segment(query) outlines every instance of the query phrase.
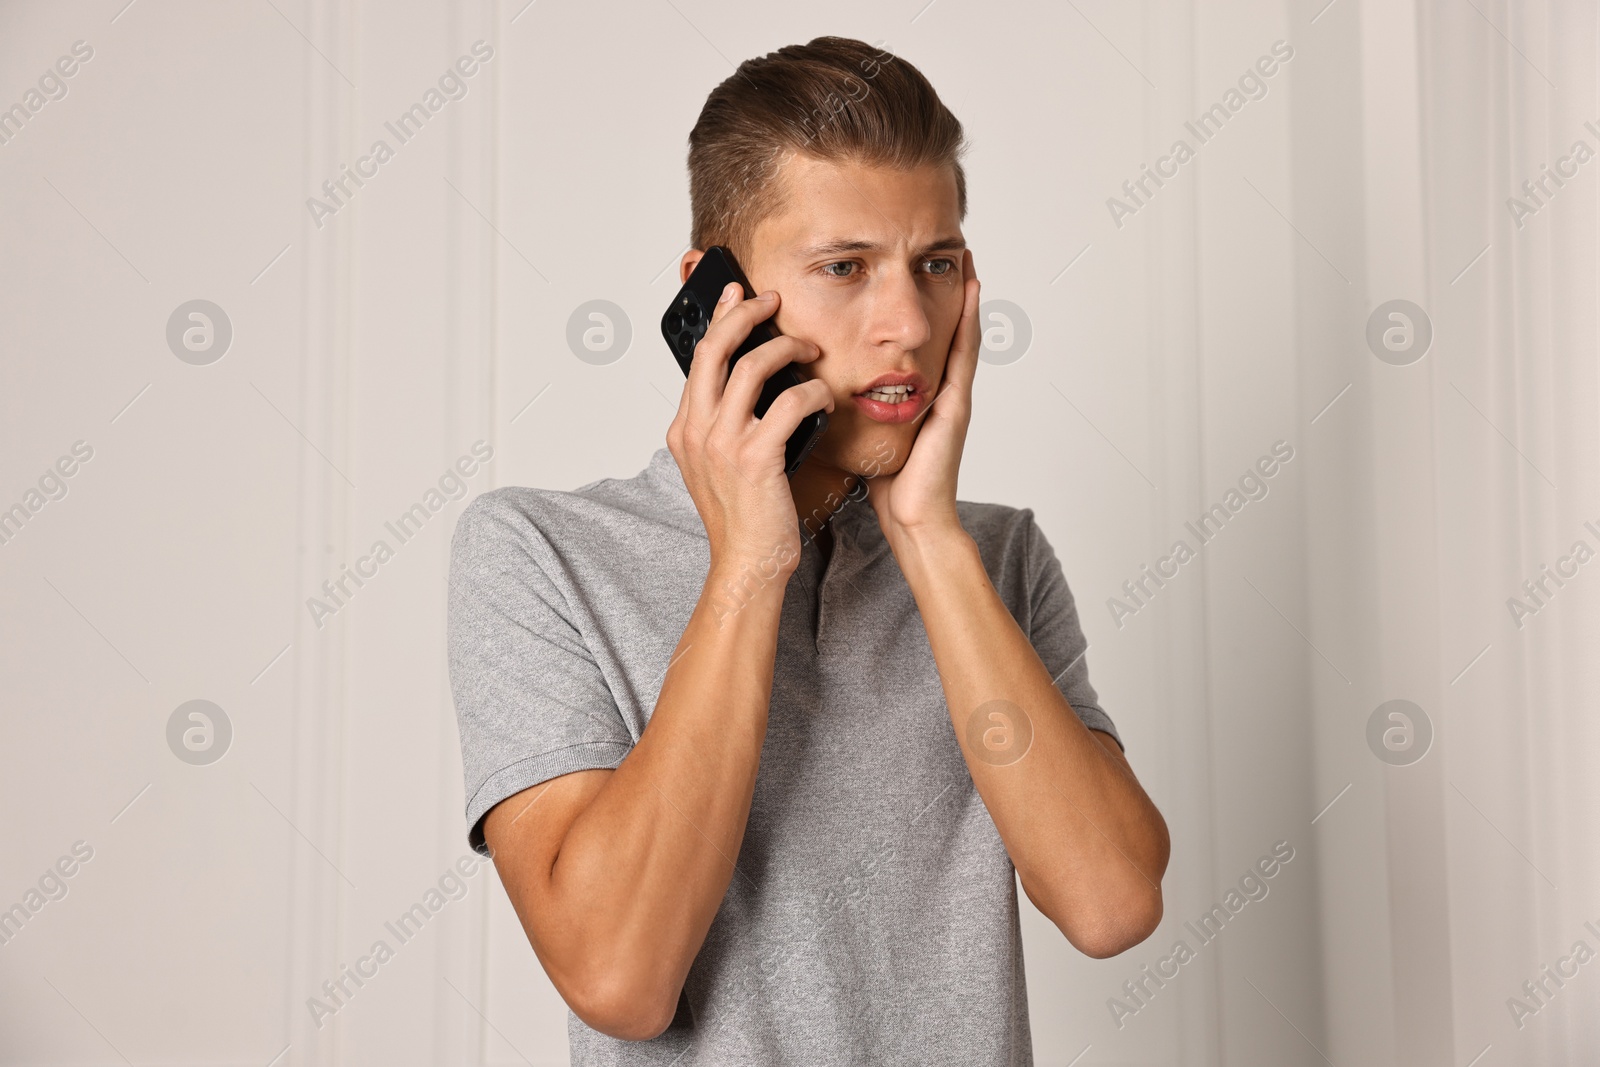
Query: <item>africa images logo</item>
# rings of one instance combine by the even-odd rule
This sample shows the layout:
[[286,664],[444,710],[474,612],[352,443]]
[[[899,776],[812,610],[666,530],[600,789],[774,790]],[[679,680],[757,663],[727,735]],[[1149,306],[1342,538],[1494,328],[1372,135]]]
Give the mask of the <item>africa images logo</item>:
[[395,557],[399,548],[417,537],[434,514],[438,514],[450,501],[464,499],[468,489],[467,480],[494,458],[494,447],[481,439],[471,444],[470,455],[463,455],[437,479],[436,487],[430,486],[418,502],[414,503],[394,520],[384,522],[384,528],[397,542],[392,547],[386,538],[377,537],[366,554],[359,557],[351,564],[342,565],[338,574],[322,583],[320,596],[307,597],[306,605],[316,629],[322,629],[327,618],[338,614],[368,582],[379,574],[381,567]]
[[1291,843],[1281,840],[1273,844],[1271,855],[1263,855],[1229,889],[1221,901],[1215,904],[1195,922],[1185,922],[1184,927],[1197,943],[1193,948],[1185,938],[1177,939],[1168,954],[1156,959],[1153,971],[1150,965],[1141,966],[1139,974],[1123,983],[1123,997],[1113,996],[1107,999],[1107,1007],[1119,1030],[1125,1026],[1127,1017],[1141,1012],[1150,1005],[1160,990],[1179,977],[1182,967],[1198,958],[1200,949],[1215,941],[1224,929],[1251,903],[1264,901],[1270,893],[1270,883],[1297,855]]
[[384,126],[395,139],[395,146],[382,138],[375,140],[367,153],[356,159],[354,167],[341,163],[339,176],[323,181],[322,188],[325,199],[312,196],[307,199],[306,207],[317,230],[323,228],[325,219],[339,213],[365,184],[380,173],[380,168],[396,157],[398,148],[413,140],[433,116],[441,112],[448,104],[465,98],[469,90],[468,80],[494,57],[494,48],[480,39],[471,45],[471,55],[463,55],[437,79],[437,88],[431,86],[423,93],[420,101],[401,113],[393,122],[385,122]]

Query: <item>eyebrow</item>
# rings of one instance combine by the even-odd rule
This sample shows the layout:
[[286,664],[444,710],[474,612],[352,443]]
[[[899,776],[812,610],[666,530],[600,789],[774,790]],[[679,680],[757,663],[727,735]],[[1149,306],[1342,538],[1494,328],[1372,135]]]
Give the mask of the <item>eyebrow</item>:
[[[860,252],[881,252],[885,247],[876,241],[840,239],[820,243],[801,249],[795,253],[798,258],[810,258]],[[935,252],[964,250],[966,246],[965,240],[958,236],[943,236],[915,252],[918,258]]]

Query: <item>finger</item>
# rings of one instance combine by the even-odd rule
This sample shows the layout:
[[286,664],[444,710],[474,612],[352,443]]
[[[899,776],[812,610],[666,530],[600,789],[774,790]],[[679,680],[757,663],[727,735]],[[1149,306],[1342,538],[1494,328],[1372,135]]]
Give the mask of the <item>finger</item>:
[[[701,347],[698,341],[691,355],[691,363],[682,397],[682,409],[687,417],[698,418],[702,407],[701,396],[705,391],[701,387],[708,376],[707,365],[711,362],[709,349],[705,349],[706,359],[701,359]],[[733,307],[742,296],[739,285],[730,281],[724,288],[712,310],[706,332]]]
[[982,344],[982,324],[980,319],[981,297],[981,284],[973,268],[971,251],[966,249],[964,269],[965,278],[963,312],[955,333],[956,344],[952,346],[952,359],[959,359],[959,368],[966,376],[963,380],[969,383],[978,363]]
[[[712,322],[696,346],[686,389],[690,418],[705,425],[714,419],[728,377],[728,362],[732,352],[744,342],[755,324],[773,315],[778,303],[776,293],[769,291],[769,299],[758,298],[743,300],[738,283],[730,283],[722,301],[713,309]],[[734,295],[731,301],[725,299],[730,292]]]
[[746,423],[754,414],[754,408],[765,383],[772,375],[791,363],[808,363],[820,356],[820,349],[813,343],[796,337],[781,335],[756,348],[736,361],[730,374],[718,408],[717,419],[733,418],[736,425]]
[[[691,351],[691,362],[682,391],[676,417],[669,429],[669,448],[673,445],[674,434],[681,443],[687,436],[687,429],[693,429],[695,440],[703,440],[708,434],[710,427],[703,414],[698,408],[695,389],[699,382],[706,374]],[[707,328],[729,309],[742,294],[737,283],[729,282],[724,288],[712,310]],[[680,466],[684,462],[679,458]]]
[[713,307],[710,322],[713,324],[719,320],[745,296],[739,283],[730,281],[724,286],[723,291],[719,294],[718,303]]
[[970,410],[971,390],[980,358],[982,339],[982,326],[980,318],[981,285],[972,269],[971,251],[964,252],[964,298],[962,314],[955,330],[941,385],[930,408],[939,407],[939,418],[959,417],[963,410]]
[[781,457],[784,444],[808,415],[819,410],[834,411],[834,402],[831,387],[821,379],[812,379],[783,391],[773,402],[755,430],[755,441],[772,449]]

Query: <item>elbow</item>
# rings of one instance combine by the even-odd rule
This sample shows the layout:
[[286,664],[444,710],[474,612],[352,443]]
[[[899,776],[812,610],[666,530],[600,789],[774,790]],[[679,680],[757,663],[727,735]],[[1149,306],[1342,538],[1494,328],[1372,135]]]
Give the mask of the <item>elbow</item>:
[[1067,934],[1069,940],[1084,953],[1094,958],[1107,958],[1123,953],[1148,939],[1159,925],[1164,913],[1164,901],[1160,885],[1170,858],[1170,838],[1164,820],[1153,810],[1152,838],[1145,858],[1149,871],[1136,867],[1137,878],[1127,877],[1125,884],[1115,890],[1102,893],[1103,906],[1074,932]]
[[607,1036],[626,1041],[645,1041],[657,1037],[670,1026],[677,1012],[688,965],[677,966],[658,946],[577,921],[553,908],[547,914],[565,922],[553,923],[550,937],[540,939],[528,934],[543,970],[573,1015],[588,1027]]
[[1169,847],[1164,824],[1160,824],[1151,878],[1141,873],[1138,879],[1131,879],[1117,891],[1102,895],[1104,905],[1077,938],[1069,937],[1079,949],[1094,958],[1106,958],[1120,954],[1143,942],[1152,935],[1161,922],[1164,912],[1164,900],[1160,885],[1169,857]]
[[614,1038],[631,1041],[654,1039],[667,1029],[676,1013],[679,992],[673,990],[669,996],[658,990],[646,990],[631,977],[601,975],[590,979],[572,988],[561,990],[563,998],[576,1016],[590,1028]]
[[1116,906],[1095,917],[1081,917],[1072,924],[1056,923],[1073,946],[1088,956],[1098,959],[1109,958],[1123,953],[1145,941],[1158,927],[1164,912],[1163,898],[1158,888],[1146,886],[1143,892],[1134,892],[1121,899]]
[[1024,888],[1035,904],[1076,949],[1093,958],[1102,959],[1118,955],[1145,941],[1158,928],[1164,913],[1164,901],[1159,885],[1141,877],[1102,885],[1090,894],[1068,898],[1037,895],[1024,881]]
[[1103,959],[1121,954],[1145,941],[1154,933],[1164,916],[1164,899],[1160,886],[1170,855],[1170,842],[1165,824],[1157,814],[1150,848],[1140,854],[1144,865],[1135,867],[1124,854],[1092,883],[1069,896],[1058,892],[1037,895],[1026,879],[1023,887],[1040,911],[1048,917],[1074,947],[1092,958]]

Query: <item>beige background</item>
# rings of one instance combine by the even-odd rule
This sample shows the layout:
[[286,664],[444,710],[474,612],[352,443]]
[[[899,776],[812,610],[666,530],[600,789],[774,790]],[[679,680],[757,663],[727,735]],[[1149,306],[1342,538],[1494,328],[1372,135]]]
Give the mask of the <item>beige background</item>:
[[[1600,923],[1595,722],[1600,566],[1586,566],[1518,630],[1505,601],[1597,524],[1596,165],[1588,164],[1518,229],[1504,201],[1581,138],[1596,146],[1596,13],[1580,3],[1473,0],[1162,3],[574,3],[102,0],[0,6],[0,106],[10,107],[79,39],[95,54],[0,152],[0,507],[11,507],[80,439],[94,455],[1,551],[0,907],[11,907],[78,840],[95,853],[0,952],[0,1063],[565,1064],[565,1012],[525,942],[492,870],[484,870],[320,1029],[305,1004],[465,853],[459,756],[443,654],[443,584],[455,499],[319,629],[305,604],[480,439],[496,451],[467,494],[510,483],[562,488],[637,471],[661,443],[682,378],[655,333],[688,232],[684,141],[707,91],[743,58],[829,32],[879,41],[926,73],[969,129],[967,230],[989,298],[1020,305],[1034,333],[1022,359],[981,368],[961,496],[1034,507],[1081,603],[1093,679],[1174,834],[1165,923],[1148,942],[1111,961],[1082,958],[1023,900],[1031,1014],[1040,1064],[1542,1065],[1590,1063],[1600,1048],[1600,972],[1588,965],[1519,1029],[1505,1002]],[[1167,588],[1119,628],[1105,604],[1280,439],[1296,457]],[[1121,1030],[1106,1004],[1280,839],[1296,859]],[[1139,213],[1115,226],[1105,204],[1280,39],[1295,56]],[[304,205],[481,38],[495,58],[320,229]],[[1380,363],[1363,341],[1369,313],[1390,299],[1413,300],[1432,318],[1433,347],[1409,367]],[[1423,707],[1436,737],[1421,762],[1390,768],[1367,748],[1368,716],[1396,697]],[[591,366],[566,348],[567,317],[593,298],[625,308],[634,340],[615,363]],[[176,359],[164,336],[173,309],[198,297],[225,309],[234,340],[206,367]],[[222,760],[193,767],[168,749],[167,719],[193,698],[222,706],[234,733]]]

